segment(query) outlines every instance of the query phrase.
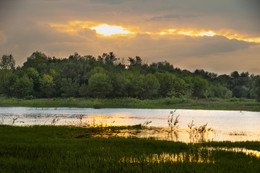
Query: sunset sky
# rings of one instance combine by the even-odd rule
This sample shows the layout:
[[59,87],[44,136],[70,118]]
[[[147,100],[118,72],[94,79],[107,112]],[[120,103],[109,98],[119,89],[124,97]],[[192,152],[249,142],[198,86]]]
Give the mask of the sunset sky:
[[258,0],[0,0],[0,54],[13,54],[17,65],[21,65],[33,52],[38,50],[50,56],[55,56],[59,58],[65,58],[77,51],[80,55],[91,55],[95,56],[112,51],[120,58],[133,57],[137,55],[141,57],[148,63],[157,62],[165,60],[180,68],[189,70],[202,69],[220,74],[229,73],[235,70],[241,71],[247,71],[251,73],[260,74],[260,13]]

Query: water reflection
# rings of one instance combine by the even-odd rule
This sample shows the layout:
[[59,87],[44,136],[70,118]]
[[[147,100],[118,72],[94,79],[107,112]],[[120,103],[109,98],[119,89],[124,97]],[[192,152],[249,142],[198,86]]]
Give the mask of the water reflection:
[[212,158],[210,153],[208,151],[206,154],[196,153],[198,154],[194,154],[182,152],[180,153],[175,153],[171,154],[167,153],[158,154],[154,154],[140,158],[134,157],[123,157],[120,161],[120,162],[125,163],[140,163],[144,162],[153,163],[178,162],[187,162],[206,163],[213,163],[214,165],[215,161]]
[[169,162],[187,162],[206,163],[210,163],[214,164],[216,162],[213,155],[212,151],[219,151],[236,152],[236,153],[240,152],[253,157],[260,158],[260,151],[252,150],[244,148],[218,148],[220,147],[215,148],[211,147],[206,147],[208,148],[198,148],[193,151],[194,152],[189,153],[185,152],[175,153],[169,153],[153,154],[139,158],[137,157],[123,157],[120,161],[120,162],[125,163],[141,163],[145,162],[152,163],[159,163],[164,162],[162,163]]
[[219,147],[216,148],[212,147],[208,147],[206,148],[202,148],[204,149],[213,151],[216,150],[214,151],[219,150],[223,151],[236,152],[240,152],[245,154],[251,156],[258,158],[260,158],[260,151],[254,150],[243,148],[239,148],[237,147],[233,148],[229,148],[221,147],[223,148]]
[[142,129],[130,129],[120,130],[113,134],[113,133],[105,131],[105,132],[94,135],[94,137],[116,137],[114,136],[121,137],[132,137],[154,139],[160,140],[179,141],[189,143],[206,142],[213,141],[214,139],[214,133],[211,133],[207,132],[202,138],[200,135],[198,136],[195,135],[191,137],[187,130],[188,129],[183,129],[179,128],[179,129],[173,132],[169,132],[169,129],[166,127],[142,127]]
[[[175,110],[173,119],[171,116],[171,110],[163,109],[101,109],[79,108],[35,108],[13,107],[0,107],[0,124],[5,124],[22,126],[27,125],[66,125],[90,127],[91,126],[113,126],[143,124],[146,128],[136,132],[134,130],[127,132],[123,131],[116,135],[126,136],[130,136],[152,138],[188,142],[219,141],[223,141],[227,140],[232,141],[260,140],[260,128],[259,124],[260,120],[260,112],[232,111],[195,110]],[[178,115],[179,115],[177,124],[175,124]]]

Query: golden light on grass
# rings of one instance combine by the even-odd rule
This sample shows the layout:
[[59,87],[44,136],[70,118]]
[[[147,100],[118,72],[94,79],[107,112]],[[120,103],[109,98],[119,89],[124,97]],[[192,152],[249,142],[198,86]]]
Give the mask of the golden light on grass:
[[104,36],[120,35],[130,34],[131,32],[120,26],[111,26],[106,24],[102,24],[94,27],[89,28],[96,31],[96,33],[97,33]]

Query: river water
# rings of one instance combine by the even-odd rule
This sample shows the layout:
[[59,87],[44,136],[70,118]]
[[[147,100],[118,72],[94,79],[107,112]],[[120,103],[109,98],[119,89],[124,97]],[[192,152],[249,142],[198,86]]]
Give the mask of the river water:
[[[193,121],[194,124],[193,129],[200,126],[207,124],[206,128],[209,129],[205,135],[206,141],[223,141],[227,140],[232,141],[242,141],[251,140],[260,141],[260,112],[238,111],[205,110],[195,110],[179,109],[175,110],[169,109],[130,109],[108,108],[103,109],[81,108],[42,108],[20,107],[0,107],[0,124],[19,125],[77,125],[100,126],[132,125],[143,124],[151,131],[144,131],[137,134],[142,137],[152,137],[160,139],[184,141],[185,142],[191,140],[188,125]],[[170,120],[170,111],[174,111],[173,116],[174,121],[176,116],[179,116],[178,123],[173,127],[174,131],[178,133],[178,135],[170,135],[166,133],[170,127],[168,120]]]

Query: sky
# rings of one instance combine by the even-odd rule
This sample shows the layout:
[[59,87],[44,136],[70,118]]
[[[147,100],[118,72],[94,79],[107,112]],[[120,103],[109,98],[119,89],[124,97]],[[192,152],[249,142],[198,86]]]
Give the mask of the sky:
[[51,57],[64,58],[68,57],[76,52],[82,55],[100,55],[105,52],[114,52],[117,57],[124,58],[139,56],[147,63],[167,61],[179,68],[191,70],[202,69],[220,74],[228,74],[234,71],[245,72],[260,74],[260,4],[259,0],[0,0],[0,55],[10,54],[14,56],[17,65],[22,65],[33,52],[40,51]]

